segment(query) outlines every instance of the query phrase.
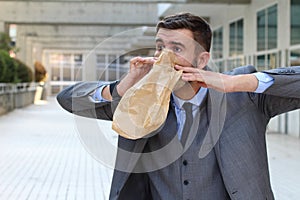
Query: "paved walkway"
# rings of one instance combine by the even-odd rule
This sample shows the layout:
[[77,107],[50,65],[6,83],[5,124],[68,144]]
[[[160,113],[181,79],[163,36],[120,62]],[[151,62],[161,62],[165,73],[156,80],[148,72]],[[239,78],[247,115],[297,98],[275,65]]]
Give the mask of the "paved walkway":
[[[32,105],[25,108],[16,110],[6,115],[0,117],[0,200],[70,200],[107,200],[109,192],[112,174],[112,169],[106,167],[99,163],[88,153],[81,141],[74,125],[74,117],[57,106],[55,99],[50,98],[47,104],[36,105]],[[275,195],[279,200],[300,200],[300,139],[290,137],[276,134],[268,134],[268,146],[272,184]],[[110,125],[106,123],[101,123],[102,129],[108,129]],[[116,140],[115,134],[110,140],[115,144]]]

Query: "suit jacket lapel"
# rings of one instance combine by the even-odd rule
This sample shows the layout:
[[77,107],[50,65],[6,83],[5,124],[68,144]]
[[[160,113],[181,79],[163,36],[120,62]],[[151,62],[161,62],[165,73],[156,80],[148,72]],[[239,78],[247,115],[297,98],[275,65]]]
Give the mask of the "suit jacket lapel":
[[208,93],[208,101],[207,99],[208,105],[208,113],[209,127],[202,144],[199,153],[199,158],[204,158],[211,150],[215,149],[217,158],[219,161],[219,143],[218,141],[222,132],[225,120],[226,114],[226,101],[225,94],[223,93],[212,90],[209,90]]
[[137,162],[139,159],[146,143],[148,139],[141,139],[133,141],[134,140],[129,140],[119,137],[118,151],[114,173],[113,181],[112,184],[112,188],[114,188],[120,190],[122,189],[131,172],[133,172]]

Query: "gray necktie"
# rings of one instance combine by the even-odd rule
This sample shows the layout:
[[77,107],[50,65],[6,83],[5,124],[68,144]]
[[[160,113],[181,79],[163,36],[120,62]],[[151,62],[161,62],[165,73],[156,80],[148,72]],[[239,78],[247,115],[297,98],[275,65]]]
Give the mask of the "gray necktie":
[[186,115],[186,117],[183,130],[182,132],[181,141],[181,142],[184,147],[187,140],[189,134],[193,121],[192,108],[192,104],[188,102],[187,102],[182,105],[184,106],[182,106],[185,111]]

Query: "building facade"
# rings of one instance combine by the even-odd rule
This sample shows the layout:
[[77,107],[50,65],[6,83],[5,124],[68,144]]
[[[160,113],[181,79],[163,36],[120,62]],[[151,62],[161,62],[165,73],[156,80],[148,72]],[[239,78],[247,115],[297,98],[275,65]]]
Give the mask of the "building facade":
[[[65,87],[78,81],[91,80],[102,80],[107,81],[121,78],[128,70],[128,62],[132,56],[151,56],[154,52],[155,25],[159,19],[170,14],[187,11],[205,17],[212,26],[213,33],[212,57],[210,65],[213,70],[223,72],[238,66],[250,64],[255,66],[260,71],[280,67],[300,65],[300,13],[300,0],[217,0],[213,1],[199,0],[169,0],[161,1],[129,0],[113,1],[97,0],[93,1],[83,0],[73,1],[69,0],[44,2],[27,0],[19,1],[0,1],[0,31],[9,32],[15,45],[21,50],[17,53],[17,57],[32,67],[35,61],[41,61],[48,71],[47,91],[49,95],[54,95]],[[277,117],[270,122],[270,130],[277,131],[299,136],[300,130],[300,111],[295,111]]]

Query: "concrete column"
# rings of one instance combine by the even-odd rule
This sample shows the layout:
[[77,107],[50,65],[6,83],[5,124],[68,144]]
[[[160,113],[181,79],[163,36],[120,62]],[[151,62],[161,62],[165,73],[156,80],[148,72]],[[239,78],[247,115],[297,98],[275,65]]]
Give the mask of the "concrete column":
[[288,51],[290,44],[290,3],[286,3],[286,1],[285,0],[282,0],[278,1],[278,49],[282,52],[281,55],[281,63],[278,64],[281,66],[288,66],[289,64],[288,57],[289,59]]
[[93,51],[86,55],[83,65],[83,80],[86,81],[96,81],[96,60],[97,60],[95,51]]
[[[244,54],[247,55],[253,55],[256,51],[256,14],[253,8],[249,5],[245,10],[244,27]],[[255,63],[250,63],[253,64]],[[247,64],[249,64],[248,62]]]
[[[230,32],[229,34],[230,29],[229,31],[229,27],[228,23],[225,23],[224,21],[223,25],[224,23],[223,28],[223,57],[224,59],[225,57],[226,61],[229,56],[229,45],[230,47],[229,41],[230,35],[229,37]],[[227,65],[228,64],[224,65],[227,66]],[[233,67],[231,66],[230,66],[228,67]]]
[[51,95],[51,83],[50,85],[52,74],[52,69],[51,71],[49,60],[50,62],[50,56],[48,51],[44,51],[42,54],[42,63],[44,66],[47,72],[47,79],[45,84],[45,88],[47,92],[48,95]]
[[35,43],[33,44],[32,53],[32,66],[34,65],[35,61],[37,61],[41,62],[42,60],[42,45],[39,43]]

